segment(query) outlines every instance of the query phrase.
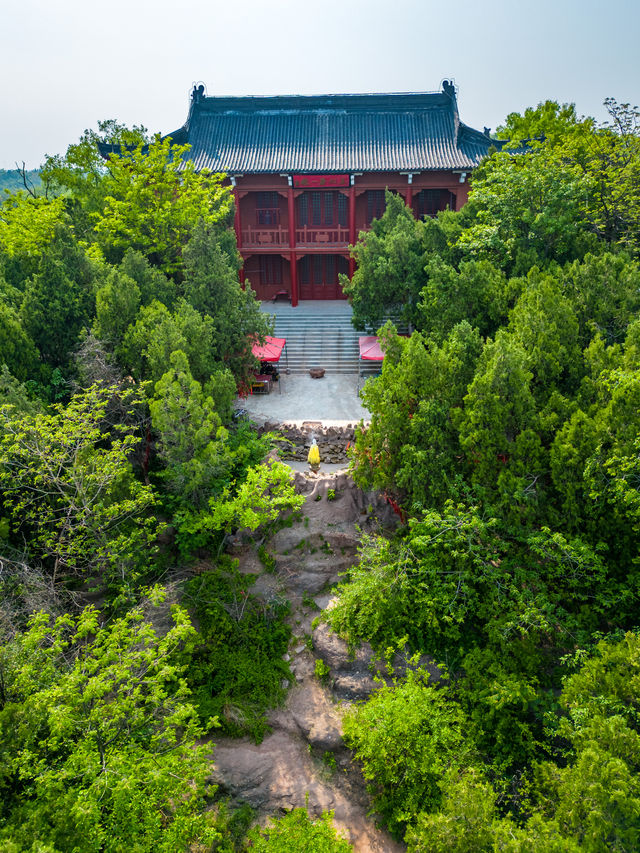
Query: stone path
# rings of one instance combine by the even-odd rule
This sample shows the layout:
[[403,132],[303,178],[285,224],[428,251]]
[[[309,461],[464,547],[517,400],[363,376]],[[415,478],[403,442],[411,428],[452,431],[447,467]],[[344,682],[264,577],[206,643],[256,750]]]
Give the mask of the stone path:
[[[367,697],[376,686],[371,672],[372,652],[365,645],[352,661],[344,642],[330,633],[324,624],[313,628],[314,618],[331,602],[330,588],[356,558],[358,535],[356,524],[366,531],[383,524],[391,526],[396,522],[389,505],[376,493],[364,493],[356,488],[346,473],[325,474],[310,480],[303,471],[294,473],[297,489],[306,496],[302,522],[278,532],[266,545],[276,560],[276,574],[265,574],[255,554],[255,547],[236,542],[231,551],[239,559],[241,570],[259,575],[252,591],[269,596],[276,591],[289,597],[292,606],[290,619],[293,635],[288,655],[295,682],[289,689],[285,706],[270,713],[271,732],[259,746],[248,739],[217,738],[215,749],[215,781],[236,800],[250,803],[263,820],[276,812],[306,805],[313,816],[326,809],[333,810],[335,827],[351,842],[356,853],[399,853],[406,848],[377,827],[363,778],[342,741],[342,715],[352,701]],[[315,674],[315,659],[322,659],[331,671],[326,683],[321,684]]]

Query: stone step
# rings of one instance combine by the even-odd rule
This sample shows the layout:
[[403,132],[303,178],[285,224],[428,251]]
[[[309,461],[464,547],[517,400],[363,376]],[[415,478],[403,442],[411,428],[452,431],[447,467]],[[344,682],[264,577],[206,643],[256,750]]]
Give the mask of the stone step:
[[[274,328],[274,336],[287,339],[287,358],[283,358],[281,364],[284,369],[288,365],[290,373],[305,373],[312,367],[322,367],[329,373],[355,374],[359,373],[365,377],[377,374],[382,366],[374,362],[362,363],[359,359],[358,338],[364,333],[354,329],[351,320],[351,314],[342,305],[333,312],[324,309],[319,312],[316,306],[273,312]],[[265,313],[272,313],[265,307]]]

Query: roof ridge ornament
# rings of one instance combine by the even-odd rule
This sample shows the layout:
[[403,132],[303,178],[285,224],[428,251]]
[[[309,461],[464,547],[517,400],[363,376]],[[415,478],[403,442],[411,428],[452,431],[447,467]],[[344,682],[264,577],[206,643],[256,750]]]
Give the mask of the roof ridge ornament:
[[198,103],[202,100],[204,100],[205,94],[205,84],[201,82],[193,85],[193,89],[191,95],[192,100],[194,103]]
[[456,98],[456,89],[454,81],[445,79],[442,82],[442,89],[443,93],[454,99]]

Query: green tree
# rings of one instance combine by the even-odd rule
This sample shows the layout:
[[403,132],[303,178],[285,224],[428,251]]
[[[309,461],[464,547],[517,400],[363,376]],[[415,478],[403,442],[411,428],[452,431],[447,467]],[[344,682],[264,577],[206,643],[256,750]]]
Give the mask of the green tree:
[[440,256],[436,255],[425,266],[426,282],[420,293],[418,328],[438,340],[448,334],[455,325],[464,321],[468,322],[484,336],[493,334],[505,319],[507,311],[507,282],[503,273],[487,261],[463,261],[457,270],[449,264],[444,263]]
[[208,721],[213,717],[218,718],[224,733],[234,737],[248,735],[258,744],[270,730],[268,709],[279,706],[286,696],[286,685],[294,679],[285,658],[291,637],[291,631],[286,619],[289,612],[288,601],[274,596],[266,600],[251,590],[258,576],[240,572],[237,561],[222,555],[214,569],[198,574],[187,583],[185,591],[198,621],[201,640],[193,652],[188,672],[188,680],[201,719]]
[[53,240],[39,262],[37,272],[26,282],[23,301],[20,307],[20,317],[23,328],[33,341],[47,365],[52,368],[66,369],[72,351],[78,343],[78,338],[82,329],[88,327],[95,311],[95,268],[66,226],[58,226]]
[[[506,463],[521,454],[528,455],[527,439],[536,422],[536,407],[531,385],[533,377],[526,351],[511,336],[500,330],[495,339],[486,344],[464,401],[464,409],[459,411],[457,422],[461,445],[471,466],[471,480],[490,486],[496,483],[504,469]],[[541,461],[533,457],[529,476],[534,477],[539,474]]]
[[128,589],[152,559],[156,522],[150,514],[156,499],[151,489],[138,482],[133,473],[130,457],[139,440],[135,422],[119,423],[110,428],[105,419],[109,406],[117,399],[121,407],[133,407],[138,402],[134,392],[95,386],[72,398],[68,406],[56,405],[48,412],[23,413],[6,406],[1,409],[0,454],[0,488],[11,531],[12,541],[27,544],[30,554],[44,561],[55,579],[75,575]]
[[[517,145],[525,137],[543,136],[540,140],[528,142],[534,153],[542,154],[548,168],[568,167],[567,178],[571,174],[583,177],[583,205],[579,201],[579,193],[575,195],[577,230],[582,231],[585,226],[604,241],[621,245],[633,252],[637,252],[640,229],[640,194],[638,190],[640,170],[640,114],[637,107],[627,104],[618,104],[614,98],[606,98],[605,103],[610,120],[598,126],[591,118],[577,119],[573,105],[560,106],[555,102],[545,102],[533,110],[526,110],[524,116],[513,113],[508,117],[506,126],[500,130]],[[566,242],[566,218],[562,215],[557,222],[565,233],[558,238]],[[560,198],[552,192],[549,196],[550,207],[554,206],[553,198]],[[562,244],[556,243],[554,251]]]
[[638,731],[637,697],[640,669],[639,642],[637,633],[628,633],[622,638],[612,638],[600,641],[590,657],[581,652],[574,657],[580,668],[565,680],[561,700],[569,715],[561,720],[560,732],[571,745],[567,765],[559,768],[547,761],[536,768],[533,787],[534,801],[543,814],[550,815],[563,834],[572,838],[586,851],[627,850],[635,849],[640,841],[640,735]]
[[0,205],[0,247],[9,257],[30,258],[39,258],[52,242],[55,236],[57,227],[66,222],[65,207],[62,199],[32,198],[21,194],[5,198]]
[[475,216],[469,227],[462,232],[458,242],[458,248],[472,257],[488,259],[509,274],[523,274],[534,264],[544,267],[553,262],[563,263],[580,257],[591,248],[597,245],[588,216],[589,205],[595,191],[595,178],[581,169],[579,165],[556,155],[556,151],[542,145],[524,153],[496,152],[479,167],[474,174],[469,203]]
[[597,185],[596,204],[591,217],[595,231],[607,241],[620,245],[637,255],[640,244],[640,111],[629,103],[618,104],[614,98],[606,98],[605,104],[611,119],[587,138],[575,157],[587,174],[593,177]]
[[104,184],[104,206],[96,212],[95,228],[99,241],[111,259],[120,259],[128,248],[138,249],[155,265],[167,274],[180,276],[182,268],[182,252],[196,223],[201,219],[205,224],[223,226],[229,223],[233,208],[231,192],[222,185],[222,176],[205,171],[197,172],[193,163],[187,157],[189,145],[172,145],[171,138],[156,138],[146,146],[139,142],[135,148],[122,148],[109,156]]
[[109,272],[105,282],[96,292],[96,317],[94,325],[94,331],[97,337],[111,350],[118,350],[130,325],[134,322],[140,306],[140,289],[134,280],[113,267]]
[[377,809],[381,812],[393,832],[400,833],[407,823],[413,823],[420,812],[437,810],[442,798],[441,784],[449,767],[463,765],[470,759],[470,747],[465,741],[463,716],[455,703],[448,700],[446,688],[435,688],[428,685],[428,674],[419,671],[409,672],[405,681],[392,687],[383,684],[366,704],[360,706],[344,718],[345,740],[360,761]]
[[232,468],[232,455],[227,444],[228,433],[214,407],[213,400],[204,394],[200,383],[192,377],[186,355],[178,349],[170,355],[171,368],[155,385],[155,396],[149,403],[153,425],[160,437],[160,457],[165,466],[161,475],[169,491],[179,497],[181,501],[195,509],[203,508],[211,494],[219,494],[229,481]]
[[569,300],[579,322],[581,347],[587,346],[595,332],[599,333],[608,345],[623,341],[630,322],[637,316],[640,309],[640,269],[627,253],[607,253],[600,255],[588,254],[564,268],[559,277],[563,293]]
[[544,142],[552,146],[564,145],[567,139],[577,131],[584,130],[588,132],[594,130],[595,122],[590,118],[579,118],[573,103],[566,103],[561,105],[555,101],[548,100],[539,104],[534,108],[526,108],[523,115],[513,111],[508,115],[504,125],[497,128],[497,134],[500,138],[509,140],[512,145],[519,146],[524,140],[534,144],[535,141]]
[[[38,842],[63,850],[101,851],[190,849],[191,844],[211,844],[221,839],[210,814],[203,812],[206,783],[210,770],[210,746],[196,744],[203,734],[184,679],[188,654],[197,636],[184,609],[173,607],[170,627],[158,637],[150,620],[159,609],[161,594],[156,590],[148,601],[105,627],[95,609],[89,606],[77,617],[65,615],[53,622],[43,613],[34,616],[26,633],[0,650],[1,693],[0,700],[0,782],[2,796],[0,836],[26,850]],[[179,653],[186,661],[178,663]]]
[[150,379],[157,383],[165,373],[173,352],[181,350],[187,357],[191,371],[199,382],[205,382],[219,366],[216,361],[214,338],[214,323],[211,317],[202,315],[182,298],[172,311],[163,304],[155,300],[150,304],[141,308],[134,323],[128,326],[119,353],[120,361],[125,370],[129,370],[136,379]]
[[19,382],[38,378],[40,371],[39,354],[31,338],[26,334],[14,309],[0,302],[0,363],[6,366]]
[[298,853],[303,850],[307,853],[349,853],[353,848],[347,841],[337,834],[332,824],[332,813],[324,812],[318,820],[310,819],[305,809],[295,809],[279,819],[272,819],[265,829],[255,829],[251,835],[251,849],[259,853]]
[[454,771],[449,774],[445,784],[442,810],[436,814],[420,813],[415,827],[410,828],[406,837],[409,853],[493,853],[498,850],[507,853],[537,853],[540,849],[553,853],[577,853],[585,849],[575,841],[563,834],[559,826],[536,812],[523,828],[509,817],[500,817],[496,793],[473,767],[462,773]]
[[404,323],[414,323],[419,294],[424,281],[424,247],[422,239],[422,224],[416,221],[411,210],[406,207],[402,198],[387,191],[386,196],[386,208],[380,220],[374,220],[370,231],[361,233],[359,241],[351,250],[358,265],[351,281],[345,276],[341,276],[341,284],[353,307],[353,322],[356,328],[376,331],[390,313]]
[[407,504],[427,504],[444,500],[449,494],[458,464],[456,457],[460,454],[457,434],[451,420],[450,410],[461,404],[483,345],[478,333],[465,322],[455,327],[441,345],[416,331],[409,339],[394,337],[392,328],[385,329],[382,337],[385,354],[381,377],[368,380],[362,392],[363,401],[372,414],[370,428],[356,432],[354,459],[356,481],[363,486],[403,491]]
[[255,340],[260,340],[272,330],[268,316],[262,312],[251,288],[242,289],[237,277],[238,257],[234,239],[233,245],[229,244],[228,236],[220,235],[219,229],[212,228],[203,220],[196,227],[184,253],[184,292],[186,300],[207,318],[212,327],[212,352],[215,359],[230,369],[238,384],[247,382],[257,363],[250,350]]
[[562,293],[556,278],[533,267],[528,274],[521,293],[509,317],[509,329],[514,339],[526,353],[528,366],[532,373],[532,389],[540,403],[545,403],[555,388],[567,393],[575,393],[581,372],[581,354],[578,345],[578,322],[570,302]]
[[414,827],[409,828],[406,839],[410,853],[477,853],[494,850],[495,827],[498,817],[495,793],[475,768],[464,771],[454,770],[447,774],[443,787],[443,802],[441,811],[435,813],[421,812]]
[[141,304],[147,305],[154,301],[159,301],[167,307],[172,308],[178,296],[178,288],[173,280],[164,275],[161,271],[151,265],[142,253],[129,248],[125,253],[122,262],[119,267],[120,272],[135,282],[140,292]]
[[99,144],[104,143],[115,146],[117,151],[122,146],[134,146],[148,143],[147,129],[138,125],[130,129],[114,120],[98,121],[98,130],[88,129],[84,131],[78,142],[69,145],[65,155],[47,156],[41,171],[42,180],[52,192],[64,195],[67,208],[73,220],[76,232],[80,238],[93,242],[95,238],[93,231],[93,218],[101,213],[107,193],[106,179],[109,167],[100,151]]

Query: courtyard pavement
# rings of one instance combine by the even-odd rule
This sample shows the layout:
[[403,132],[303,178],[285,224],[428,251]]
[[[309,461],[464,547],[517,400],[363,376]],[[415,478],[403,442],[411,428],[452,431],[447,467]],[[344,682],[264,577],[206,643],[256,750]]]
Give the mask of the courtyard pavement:
[[326,425],[337,425],[356,424],[361,420],[370,421],[370,414],[362,405],[357,392],[358,376],[353,374],[327,374],[321,379],[313,379],[306,374],[288,374],[280,373],[281,394],[276,383],[271,393],[251,395],[236,399],[236,408],[245,410],[250,417],[262,421],[270,420],[291,423],[300,423],[304,421],[319,421]]

